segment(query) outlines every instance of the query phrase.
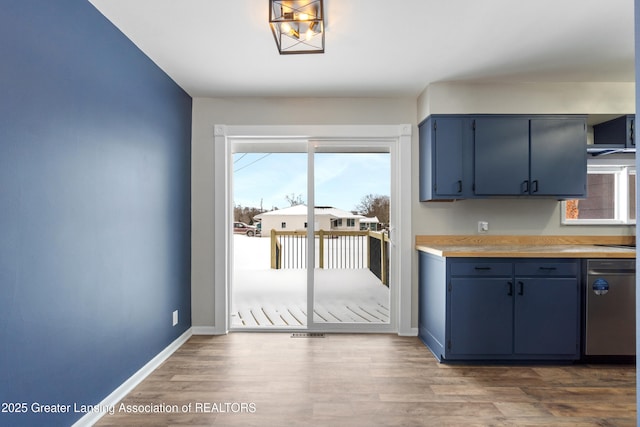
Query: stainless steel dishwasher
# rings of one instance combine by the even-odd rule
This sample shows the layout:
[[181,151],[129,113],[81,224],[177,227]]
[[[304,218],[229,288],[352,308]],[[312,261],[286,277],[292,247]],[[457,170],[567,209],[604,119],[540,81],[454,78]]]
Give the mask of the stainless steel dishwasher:
[[584,351],[586,356],[628,356],[635,355],[635,259],[598,259],[587,261],[587,275],[585,303],[585,344]]

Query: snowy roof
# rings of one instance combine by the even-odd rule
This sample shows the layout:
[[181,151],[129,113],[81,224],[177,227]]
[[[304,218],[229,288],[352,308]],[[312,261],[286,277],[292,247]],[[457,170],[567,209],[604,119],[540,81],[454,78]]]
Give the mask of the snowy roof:
[[[297,205],[292,207],[261,213],[254,218],[260,220],[267,216],[307,216],[307,205]],[[332,207],[314,207],[314,214],[317,216],[329,216],[333,218],[350,218],[365,219],[364,215],[353,214],[353,213]]]
[[366,217],[361,219],[360,222],[363,223],[379,223],[379,218],[378,220],[377,216],[372,217],[374,218],[366,218]]

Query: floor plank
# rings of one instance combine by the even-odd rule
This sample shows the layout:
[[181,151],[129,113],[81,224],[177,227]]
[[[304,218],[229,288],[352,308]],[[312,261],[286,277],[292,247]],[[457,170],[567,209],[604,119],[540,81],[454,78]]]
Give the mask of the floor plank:
[[96,426],[255,426],[275,425],[310,426],[636,426],[635,389],[635,367],[631,365],[509,365],[439,364],[417,338],[380,334],[328,334],[323,338],[292,338],[290,333],[235,333],[223,336],[194,336],[124,399],[122,404],[144,407],[153,404],[175,405],[181,410],[176,413],[129,413],[116,410],[114,414],[104,416]]

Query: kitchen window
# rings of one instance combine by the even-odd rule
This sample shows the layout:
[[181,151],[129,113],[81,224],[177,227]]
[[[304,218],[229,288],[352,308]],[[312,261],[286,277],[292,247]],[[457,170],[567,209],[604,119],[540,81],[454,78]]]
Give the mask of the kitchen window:
[[569,200],[562,202],[562,225],[630,225],[636,223],[636,167],[627,161],[609,162],[595,162],[588,164],[587,187],[587,199]]

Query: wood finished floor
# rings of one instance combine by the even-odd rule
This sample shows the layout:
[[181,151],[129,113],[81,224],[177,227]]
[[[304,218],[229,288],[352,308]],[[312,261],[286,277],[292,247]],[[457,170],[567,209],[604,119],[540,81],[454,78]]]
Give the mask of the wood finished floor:
[[[176,405],[181,409],[175,414],[125,414],[116,412],[101,419],[96,426],[481,426],[636,426],[635,369],[634,365],[558,365],[492,366],[439,364],[418,338],[379,334],[327,334],[325,338],[292,338],[290,333],[243,333],[220,336],[194,336],[123,400],[124,405]],[[205,403],[218,408],[220,412],[196,412],[196,404],[203,410]],[[191,404],[191,412],[182,413],[182,406]]]

